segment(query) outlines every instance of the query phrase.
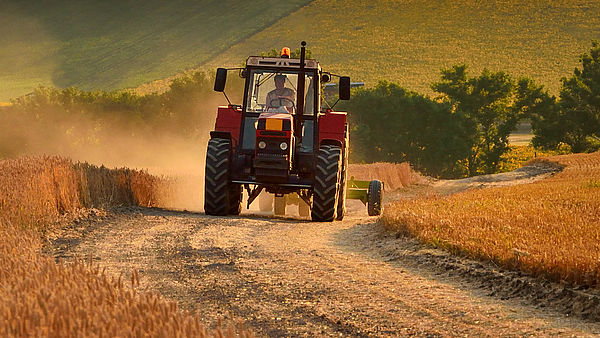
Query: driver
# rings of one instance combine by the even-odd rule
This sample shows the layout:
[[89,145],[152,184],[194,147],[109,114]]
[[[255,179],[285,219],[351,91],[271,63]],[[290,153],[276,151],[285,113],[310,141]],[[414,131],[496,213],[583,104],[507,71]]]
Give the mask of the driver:
[[277,74],[274,78],[276,88],[268,93],[266,99],[266,105],[267,111],[269,108],[286,107],[289,111],[294,107],[295,103],[295,98],[296,94],[294,90],[289,88],[285,87],[287,76],[282,74]]

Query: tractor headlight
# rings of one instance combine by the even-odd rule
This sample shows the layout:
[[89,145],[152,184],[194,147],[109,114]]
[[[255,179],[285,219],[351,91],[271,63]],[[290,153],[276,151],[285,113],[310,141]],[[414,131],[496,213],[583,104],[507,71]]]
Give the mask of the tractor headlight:
[[261,140],[258,144],[258,146],[261,150],[262,149],[266,148],[266,142],[262,141]]
[[282,150],[286,150],[288,148],[288,144],[286,142],[282,142],[280,145],[280,149]]

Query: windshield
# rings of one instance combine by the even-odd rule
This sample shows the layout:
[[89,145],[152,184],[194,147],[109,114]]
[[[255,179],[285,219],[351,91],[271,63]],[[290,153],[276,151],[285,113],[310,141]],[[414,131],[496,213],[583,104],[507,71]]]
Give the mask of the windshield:
[[[247,103],[247,112],[279,112],[296,113],[298,74],[291,72],[267,70],[253,70],[250,75]],[[313,74],[305,73],[305,115],[312,115],[314,108],[314,87]]]

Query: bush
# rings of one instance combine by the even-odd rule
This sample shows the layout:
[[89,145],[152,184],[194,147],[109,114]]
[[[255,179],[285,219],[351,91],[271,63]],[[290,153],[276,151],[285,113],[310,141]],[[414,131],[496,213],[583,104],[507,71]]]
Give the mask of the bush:
[[348,111],[351,131],[351,161],[356,162],[410,162],[417,170],[430,175],[447,177],[460,176],[464,173],[458,162],[464,158],[468,149],[461,126],[464,122],[461,115],[452,113],[449,104],[435,102],[425,96],[405,90],[396,84],[382,81],[375,88],[369,89],[361,88],[355,91],[351,100],[341,104],[341,108]]

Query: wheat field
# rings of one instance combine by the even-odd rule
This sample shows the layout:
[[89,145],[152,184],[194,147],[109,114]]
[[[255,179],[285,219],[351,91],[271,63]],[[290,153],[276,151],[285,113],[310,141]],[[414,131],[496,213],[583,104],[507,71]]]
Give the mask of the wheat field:
[[563,171],[549,178],[530,184],[467,191],[447,197],[429,196],[414,200],[393,203],[386,208],[382,220],[387,229],[417,238],[423,242],[474,258],[489,260],[511,269],[518,269],[535,276],[542,276],[555,281],[562,281],[585,286],[596,286],[600,284],[600,152],[589,154],[574,154],[548,157],[542,160],[554,162],[564,167]]
[[0,336],[99,337],[194,337],[253,336],[242,327],[223,329],[220,322],[215,330],[208,330],[202,319],[195,314],[179,310],[175,302],[168,301],[155,293],[138,293],[139,277],[135,270],[128,276],[108,276],[99,266],[80,260],[71,263],[55,262],[53,258],[42,253],[44,231],[59,218],[84,208],[129,205],[154,206],[159,203],[163,180],[142,171],[98,167],[87,164],[74,164],[68,159],[57,157],[31,157],[12,160],[0,160],[0,262]]

